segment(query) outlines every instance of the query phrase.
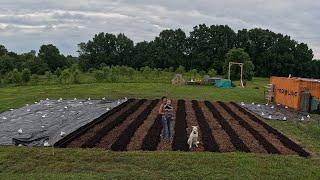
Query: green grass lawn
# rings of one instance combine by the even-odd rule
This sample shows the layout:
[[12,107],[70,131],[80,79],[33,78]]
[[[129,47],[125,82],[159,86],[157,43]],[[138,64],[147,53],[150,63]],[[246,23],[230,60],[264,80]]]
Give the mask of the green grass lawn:
[[17,108],[22,106],[27,103],[32,103],[39,100],[49,98],[53,98],[58,99],[59,97],[73,99],[74,97],[81,98],[99,98],[106,97],[112,99],[124,97],[139,98],[159,98],[165,95],[174,99],[190,99],[219,101],[233,101],[237,102],[241,101],[250,102],[252,101],[257,102],[264,102],[263,90],[263,86],[267,84],[268,80],[264,78],[257,78],[253,81],[248,83],[247,88],[242,88],[238,87],[234,88],[226,89],[217,88],[213,86],[174,86],[170,84],[162,83],[104,83],[65,85],[50,85],[28,86],[8,87],[0,88],[0,112],[8,110],[12,108]]
[[210,153],[206,152],[198,153],[170,152],[126,152],[122,153],[116,152],[110,152],[94,149],[87,150],[81,149],[55,149],[55,153],[53,156],[51,148],[9,148],[0,148],[1,157],[0,162],[0,167],[1,179],[23,179],[27,178],[42,179],[67,179],[71,178],[76,179],[100,178],[119,179],[128,179],[133,178],[138,179],[159,179],[163,178],[180,179],[280,179],[313,179],[320,176],[320,161],[313,159],[307,159],[295,156],[271,155],[236,153]]
[[[312,115],[312,122],[298,123],[291,121],[284,122],[268,121],[268,123],[299,143],[314,155],[310,158],[304,158],[296,156],[272,155],[244,153],[237,152],[231,153],[210,153],[206,152],[196,153],[172,152],[112,152],[95,149],[55,149],[49,148],[5,147],[0,147],[0,179],[128,179],[212,179],[320,179],[320,130],[317,120],[318,116]],[[32,86],[0,88],[0,112],[13,108],[19,108],[25,104],[47,98],[85,98],[89,97],[94,98],[108,97],[112,99],[120,97],[153,98],[158,98],[164,94],[174,99],[187,99],[232,101],[263,102],[263,86],[268,83],[268,79],[256,78],[253,82],[249,82],[247,88],[220,89],[208,86],[188,86],[176,87],[169,84],[145,83],[86,84],[63,86],[54,85],[46,86]]]

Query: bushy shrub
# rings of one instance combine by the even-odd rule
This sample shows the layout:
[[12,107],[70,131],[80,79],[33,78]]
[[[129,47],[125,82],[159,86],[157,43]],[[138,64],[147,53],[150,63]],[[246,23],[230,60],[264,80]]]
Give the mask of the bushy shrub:
[[81,70],[80,72],[78,64],[74,64],[70,67],[69,71],[70,75],[70,79],[72,83],[79,84],[80,82],[80,76]]
[[176,70],[176,73],[182,74],[186,72],[185,67],[180,65]]
[[50,71],[46,71],[45,74],[46,79],[49,81],[52,79],[52,73]]
[[0,73],[0,86],[2,87],[5,83],[5,79],[4,75],[1,75]]
[[103,63],[100,64],[100,69],[102,69],[102,68],[107,66],[107,64]]
[[20,84],[22,82],[21,73],[16,69],[15,69],[7,74],[6,83]]
[[252,61],[248,61],[244,62],[244,68],[243,66],[244,70],[242,71],[244,71],[243,78],[248,80],[251,81],[254,75],[254,63],[253,65]]
[[202,70],[200,71],[199,72],[200,76],[202,76],[206,75],[206,71]]
[[59,77],[59,79],[60,83],[64,84],[68,84],[72,82],[72,76],[69,69],[65,69],[65,71],[64,69]]
[[88,69],[88,72],[92,73],[97,69],[93,68],[89,68],[91,69]]
[[81,73],[79,69],[77,69],[73,71],[72,74],[72,79],[73,83],[78,84],[80,83],[80,73]]
[[211,69],[208,71],[208,75],[211,77],[215,77],[217,74],[216,70],[215,69]]
[[104,71],[100,70],[96,70],[93,72],[94,74],[95,79],[99,81],[103,81],[105,79],[104,75]]
[[28,69],[23,69],[23,70],[21,74],[21,79],[23,83],[26,83],[30,81],[31,77],[31,71]]
[[153,69],[148,66],[144,66],[146,67],[142,67],[140,70],[142,74],[145,78],[149,78],[152,71],[152,70]]
[[193,79],[198,77],[198,73],[196,69],[193,69],[189,71],[189,72],[191,76],[192,79],[193,77]]
[[119,74],[121,74],[123,76],[131,76],[135,73],[135,69],[134,69],[131,67],[124,66],[120,66],[119,69]]
[[54,73],[57,77],[61,77],[60,76],[62,72],[62,70],[58,67]]
[[78,64],[72,64],[71,68],[70,66],[70,71],[73,72],[77,71],[78,69],[79,71],[79,67]]
[[163,69],[158,68],[154,68],[153,71],[153,77],[160,77],[163,71],[161,70]]
[[107,78],[111,80],[111,82],[119,82],[117,81],[121,78],[120,77],[121,72],[119,66],[112,66],[111,69],[111,74],[108,75],[111,76]]
[[102,73],[100,79],[98,78],[95,79],[102,81],[103,80],[107,82],[111,82],[111,78],[112,74],[113,73],[111,68],[108,66],[104,66],[102,69]]
[[36,74],[32,74],[31,77],[31,84],[33,85],[37,85],[39,81],[39,76]]

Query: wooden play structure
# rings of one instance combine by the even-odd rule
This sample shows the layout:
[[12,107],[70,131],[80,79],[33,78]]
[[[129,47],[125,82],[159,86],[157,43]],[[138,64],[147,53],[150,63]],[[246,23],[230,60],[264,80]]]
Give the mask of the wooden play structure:
[[231,80],[231,66],[234,65],[239,65],[241,70],[239,71],[241,71],[240,74],[240,86],[243,87],[244,87],[243,80],[243,63],[233,62],[229,62],[228,75],[228,79]]

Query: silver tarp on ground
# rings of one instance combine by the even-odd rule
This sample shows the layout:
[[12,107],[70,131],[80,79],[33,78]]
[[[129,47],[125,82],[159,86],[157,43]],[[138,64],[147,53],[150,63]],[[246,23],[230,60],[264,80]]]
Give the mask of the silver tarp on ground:
[[0,145],[6,145],[21,144],[31,146],[37,146],[52,145],[66,135],[74,131],[80,127],[94,120],[116,106],[126,101],[126,99],[116,100],[117,101],[97,100],[49,100],[47,99],[35,104],[25,106],[19,109],[6,112],[0,114]]
[[278,104],[246,104],[242,102],[242,103],[238,104],[246,108],[252,112],[265,119],[276,120],[308,120],[310,116],[307,114],[302,114],[291,109],[285,106]]

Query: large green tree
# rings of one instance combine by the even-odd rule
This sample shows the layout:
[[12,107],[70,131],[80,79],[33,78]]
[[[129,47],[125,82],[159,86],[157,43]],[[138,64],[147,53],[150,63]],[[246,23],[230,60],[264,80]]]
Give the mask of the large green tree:
[[43,74],[47,71],[49,70],[48,64],[42,59],[36,56],[36,51],[32,50],[31,52],[25,53],[20,56],[23,60],[24,59],[25,64],[24,68],[26,68],[30,70],[32,74]]
[[81,43],[78,45],[79,49],[80,59],[80,65],[82,69],[87,70],[90,68],[97,68],[102,65],[124,65],[135,64],[131,62],[132,53],[134,49],[134,45],[132,40],[131,40],[123,34],[120,34],[116,36],[112,34],[106,33],[100,33],[95,35],[93,39],[88,41],[87,43]]
[[134,42],[126,36],[125,35],[121,33],[122,34],[118,34],[117,37],[115,46],[117,47],[115,49],[116,53],[116,57],[117,59],[115,64],[122,65],[129,65],[133,63],[131,63],[134,47]]
[[13,70],[15,66],[15,58],[8,56],[3,56],[1,57],[0,58],[0,74],[4,75],[5,74]]
[[304,76],[305,74],[305,65],[312,61],[313,56],[313,52],[307,45],[303,43],[299,43],[291,39],[288,35],[277,34],[271,31],[257,28],[249,30],[244,29],[238,31],[237,36],[237,41],[236,46],[240,48],[244,48],[249,54],[255,67],[255,74],[258,76],[268,76],[272,75],[283,76],[288,76],[289,73],[295,76]]
[[[225,74],[228,74],[229,66],[229,62],[232,62],[243,63],[243,78],[247,80],[251,80],[254,74],[254,66],[250,58],[249,54],[244,51],[244,49],[240,48],[234,48],[230,50],[229,51],[225,57],[224,70]],[[232,80],[239,79],[240,77],[240,67],[237,65],[233,65],[231,68],[231,78]]]
[[135,45],[133,53],[133,58],[130,62],[130,66],[135,68],[139,68],[147,66],[154,67],[157,65],[153,64],[153,58],[154,51],[152,51],[151,43],[150,43],[146,41],[142,41],[144,42],[140,42]]
[[224,62],[224,56],[229,50],[235,46],[236,34],[229,26],[225,25],[213,25],[209,27],[202,23],[201,25],[194,27],[193,31],[190,33],[190,37],[188,38],[189,60],[189,66],[191,70],[195,68],[201,70],[206,70],[210,68],[210,67],[216,69],[219,74],[221,74],[223,69],[222,69]]
[[51,44],[47,44],[49,45],[43,45],[41,46],[38,54],[39,58],[45,62],[47,64],[50,71],[53,72],[58,68],[61,68],[67,65],[66,58],[62,55],[60,53],[59,49],[55,46]]
[[154,64],[159,68],[167,68],[172,67],[176,68],[180,65],[186,65],[186,36],[184,32],[180,29],[175,29],[177,30],[165,30],[161,32],[160,33],[151,44],[151,48],[153,48],[153,55],[154,59],[152,64]]
[[1,45],[0,43],[0,56],[3,56],[7,54],[8,52],[4,45]]

